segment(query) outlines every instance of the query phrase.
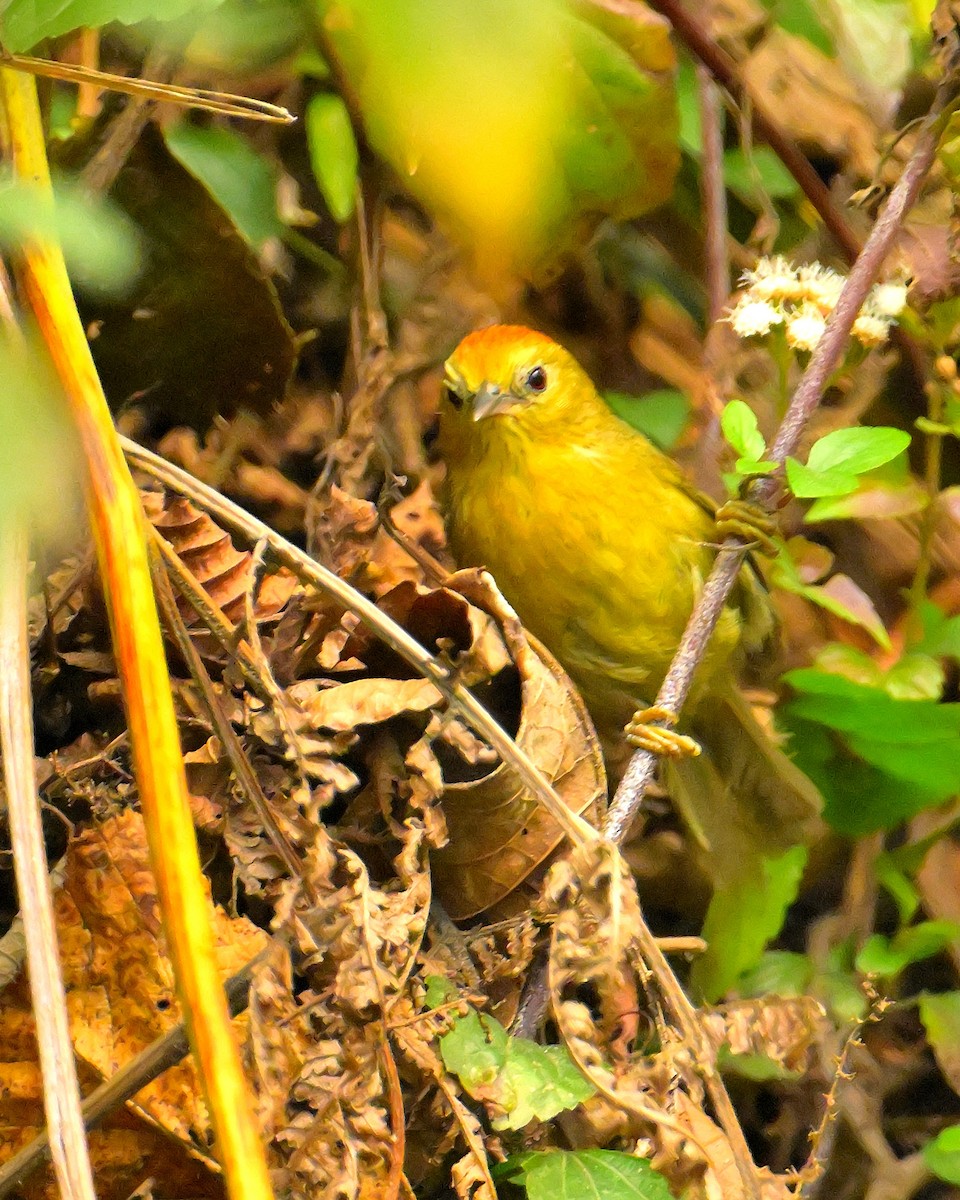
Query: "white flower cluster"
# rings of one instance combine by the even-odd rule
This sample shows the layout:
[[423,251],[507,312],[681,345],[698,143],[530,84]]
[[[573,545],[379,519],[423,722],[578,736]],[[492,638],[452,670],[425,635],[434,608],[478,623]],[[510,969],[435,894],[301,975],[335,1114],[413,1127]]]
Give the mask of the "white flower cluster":
[[[819,341],[845,282],[844,277],[818,263],[796,268],[781,256],[760,259],[753,270],[745,272],[741,278],[742,291],[726,319],[739,337],[762,337],[776,327],[783,325],[787,343],[797,351],[812,351]],[[871,348],[883,345],[897,317],[906,305],[907,285],[901,282],[890,282],[875,286],[868,296],[853,327],[852,334],[864,347]]]

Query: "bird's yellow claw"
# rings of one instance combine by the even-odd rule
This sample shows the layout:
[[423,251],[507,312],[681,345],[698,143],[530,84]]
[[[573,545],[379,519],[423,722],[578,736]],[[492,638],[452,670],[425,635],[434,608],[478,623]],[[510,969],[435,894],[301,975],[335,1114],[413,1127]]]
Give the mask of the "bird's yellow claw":
[[[625,729],[626,740],[636,748],[644,750],[658,756],[675,758],[700,756],[701,748],[694,738],[676,732],[672,727],[678,722],[677,713],[660,705],[636,711]],[[664,722],[670,727],[666,728],[653,724],[654,720]]]
[[778,546],[774,536],[777,531],[776,522],[758,506],[748,501],[735,499],[728,501],[718,508],[716,515],[716,527],[719,540],[723,541],[730,536],[738,537],[768,556],[774,557],[778,552]]

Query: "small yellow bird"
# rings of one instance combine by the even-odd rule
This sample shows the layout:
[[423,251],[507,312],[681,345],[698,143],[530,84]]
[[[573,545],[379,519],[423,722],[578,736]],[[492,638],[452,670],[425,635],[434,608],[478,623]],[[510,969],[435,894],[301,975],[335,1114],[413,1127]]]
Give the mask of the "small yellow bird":
[[[580,689],[602,736],[623,741],[623,727],[633,713],[652,705],[713,560],[718,539],[713,504],[687,483],[677,465],[611,412],[573,356],[545,335],[520,326],[493,326],[468,335],[447,361],[440,417],[440,448],[446,463],[445,504],[450,546],[460,564],[487,566],[524,624],[554,653]],[[769,640],[776,626],[770,600],[753,566],[746,563],[696,677],[686,724],[705,749],[704,758],[674,759],[667,786],[695,828],[715,824],[704,818],[704,805],[722,795],[742,814],[744,805],[754,814],[730,819],[783,826],[783,844],[798,841],[820,803],[815,789],[760,727],[734,685],[738,660]],[[696,753],[697,746],[677,735],[664,739],[663,750]],[[636,743],[651,744],[641,710],[632,728]]]

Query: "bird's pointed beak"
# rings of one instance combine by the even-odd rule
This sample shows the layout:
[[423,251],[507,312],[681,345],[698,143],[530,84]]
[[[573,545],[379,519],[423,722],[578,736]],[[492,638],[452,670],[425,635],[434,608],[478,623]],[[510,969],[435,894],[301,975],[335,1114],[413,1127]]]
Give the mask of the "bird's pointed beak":
[[485,381],[476,392],[474,396],[472,410],[474,422],[479,421],[484,418],[506,412],[520,403],[520,399],[508,390],[503,390],[497,385]]

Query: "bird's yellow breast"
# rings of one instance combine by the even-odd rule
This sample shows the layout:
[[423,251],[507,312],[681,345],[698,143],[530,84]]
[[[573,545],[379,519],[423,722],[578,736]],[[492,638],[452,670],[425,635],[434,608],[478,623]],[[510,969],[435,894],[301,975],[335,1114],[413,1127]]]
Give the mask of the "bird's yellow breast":
[[[712,562],[713,520],[682,485],[676,466],[605,409],[594,428],[558,430],[558,437],[543,437],[543,430],[528,429],[523,420],[504,416],[479,423],[487,429],[470,429],[470,443],[448,456],[447,509],[451,546],[459,562],[488,566],[524,624],[550,647],[590,699],[614,686],[637,701],[652,701]],[[715,664],[727,657],[738,637],[737,619],[731,611],[715,639],[711,657]]]

